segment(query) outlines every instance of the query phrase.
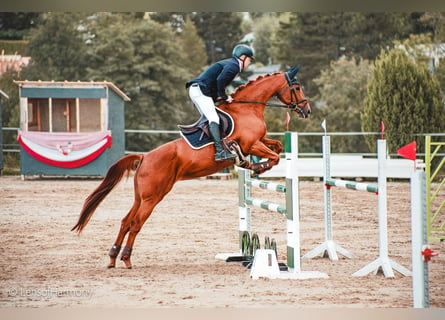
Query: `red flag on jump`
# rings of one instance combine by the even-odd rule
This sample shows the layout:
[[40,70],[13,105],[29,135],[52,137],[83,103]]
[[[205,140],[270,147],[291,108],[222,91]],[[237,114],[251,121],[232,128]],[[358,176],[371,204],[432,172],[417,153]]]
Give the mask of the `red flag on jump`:
[[414,161],[416,160],[416,141],[413,141],[413,142],[406,145],[397,150],[397,154],[398,154],[403,157]]
[[381,138],[383,141],[384,137],[385,131],[385,126],[383,121],[381,121],[381,128],[380,126],[381,134]]

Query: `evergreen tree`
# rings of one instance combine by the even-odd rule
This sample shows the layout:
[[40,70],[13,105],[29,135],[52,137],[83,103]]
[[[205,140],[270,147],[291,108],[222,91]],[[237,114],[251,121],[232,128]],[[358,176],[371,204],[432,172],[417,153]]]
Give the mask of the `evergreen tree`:
[[[340,132],[361,132],[361,126],[360,115],[363,110],[363,104],[366,94],[366,87],[370,72],[370,63],[366,60],[362,59],[358,61],[354,58],[348,59],[344,56],[337,61],[332,62],[329,68],[322,70],[321,75],[313,81],[320,87],[320,102],[318,120],[318,124],[322,119],[326,119],[329,131]],[[366,144],[362,136],[349,136],[345,137],[334,137],[332,143],[332,147],[335,152],[369,152]]]
[[279,22],[278,18],[270,14],[268,15],[263,15],[254,20],[253,25],[253,30],[255,37],[253,45],[255,50],[256,60],[255,62],[259,62],[265,65],[267,65],[274,62],[272,58],[274,53],[272,53],[273,47],[272,42],[276,32],[279,26]]
[[434,76],[438,79],[442,93],[445,94],[445,61],[443,60],[439,65],[435,71]]
[[0,12],[0,39],[17,40],[22,40],[29,33],[31,29],[35,28],[38,23],[39,19],[40,13],[34,12]]
[[292,14],[288,22],[281,22],[274,44],[276,54],[275,59],[285,67],[300,64],[304,67],[301,71],[301,75],[304,80],[308,96],[315,96],[318,92],[318,87],[312,80],[319,76],[321,70],[329,67],[330,62],[339,58],[343,55],[349,57],[362,58],[370,60],[374,60],[381,48],[391,45],[395,39],[402,39],[408,36],[412,27],[410,15],[403,13],[369,13],[349,12],[329,13],[301,12]]
[[202,72],[204,67],[207,62],[207,54],[205,49],[205,45],[203,39],[198,35],[197,30],[192,20],[187,15],[185,23],[179,37],[183,51],[186,57],[184,66],[192,75],[196,75]]
[[180,33],[181,33],[183,29],[187,19],[190,15],[190,13],[182,12],[153,12],[149,14],[149,18],[152,20],[157,22],[161,24],[167,24],[171,27],[173,32]]
[[409,13],[397,12],[380,12],[378,13],[349,13],[342,28],[343,32],[342,39],[342,43],[346,55],[350,56],[361,57],[365,59],[374,60],[379,54],[381,49],[392,47],[395,40],[402,40],[408,37],[413,31],[413,18]]
[[242,37],[242,17],[240,13],[232,12],[204,12],[200,13],[194,13],[192,17],[199,34],[205,43],[208,59],[208,65],[217,61],[231,56],[233,48],[240,40]]
[[[385,135],[388,141],[388,148],[390,152],[395,152],[399,148],[411,142],[416,140],[420,153],[424,148],[424,138],[417,134],[443,132],[445,128],[445,114],[443,96],[441,92],[439,82],[424,67],[417,65],[407,57],[404,51],[397,49],[393,49],[388,52],[382,51],[375,63],[372,72],[372,76],[367,85],[368,94],[365,99],[365,105],[362,117],[362,131],[379,131],[381,121],[385,126]],[[367,136],[367,142],[371,150],[375,150],[375,137]]]
[[81,20],[87,16],[83,14],[63,13],[48,13],[45,22],[31,33],[31,38],[28,44],[28,55],[31,56],[31,62],[29,66],[23,70],[23,77],[29,80],[50,80],[61,81],[65,80],[72,81],[85,79],[87,62],[87,47],[81,31]]
[[208,59],[207,60],[207,65],[217,61],[231,56],[233,46],[237,44],[241,39],[243,34],[242,29],[242,14],[235,12],[163,12],[159,13],[151,13],[149,18],[162,24],[168,24],[174,32],[181,33],[188,17],[192,19],[199,35],[204,41]]

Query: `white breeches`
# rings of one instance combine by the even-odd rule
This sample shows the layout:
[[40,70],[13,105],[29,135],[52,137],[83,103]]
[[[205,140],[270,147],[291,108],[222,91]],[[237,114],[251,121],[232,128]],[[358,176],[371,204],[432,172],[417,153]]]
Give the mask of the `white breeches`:
[[204,95],[198,85],[193,85],[189,87],[189,96],[192,101],[200,113],[200,114],[205,116],[209,122],[214,122],[219,124],[219,118],[215,109],[215,106],[212,98]]

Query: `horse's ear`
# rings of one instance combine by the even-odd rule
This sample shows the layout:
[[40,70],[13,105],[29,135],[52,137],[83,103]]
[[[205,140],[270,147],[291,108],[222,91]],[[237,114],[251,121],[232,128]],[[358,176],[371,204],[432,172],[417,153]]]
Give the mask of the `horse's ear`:
[[294,67],[287,72],[288,75],[290,79],[293,79],[296,75],[300,68],[300,66],[295,66],[297,67]]

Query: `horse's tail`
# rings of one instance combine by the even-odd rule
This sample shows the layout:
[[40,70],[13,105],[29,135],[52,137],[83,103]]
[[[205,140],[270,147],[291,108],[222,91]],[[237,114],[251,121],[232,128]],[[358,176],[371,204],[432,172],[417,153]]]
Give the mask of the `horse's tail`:
[[85,201],[77,223],[71,230],[72,231],[76,230],[79,234],[87,224],[96,209],[103,200],[121,180],[126,173],[127,178],[132,170],[136,170],[143,158],[143,155],[135,155],[128,155],[119,160],[110,167],[100,185],[87,197]]

